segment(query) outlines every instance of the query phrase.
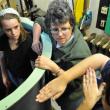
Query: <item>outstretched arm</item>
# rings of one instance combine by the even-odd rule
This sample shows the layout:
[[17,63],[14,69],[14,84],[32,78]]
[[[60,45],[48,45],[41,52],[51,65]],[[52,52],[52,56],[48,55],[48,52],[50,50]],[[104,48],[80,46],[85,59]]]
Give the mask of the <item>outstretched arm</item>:
[[68,83],[73,80],[84,74],[89,67],[94,68],[92,69],[96,69],[98,68],[102,69],[106,63],[109,59],[110,58],[102,54],[96,54],[94,55],[93,55],[85,59],[79,63],[77,64],[73,67],[66,71],[61,75],[57,78],[51,81],[45,86],[41,89],[39,94],[36,96],[36,100],[40,102],[43,102],[50,98],[56,99],[57,98],[62,95]]
[[77,64],[73,67],[66,71],[65,72],[63,76],[62,77],[66,78],[67,83],[68,83],[73,80],[79,77],[80,76],[82,76],[90,66],[91,68],[96,69],[102,69],[108,60],[110,60],[110,58],[104,55],[99,53],[100,54],[95,54],[90,56],[87,58],[83,60],[79,63]]

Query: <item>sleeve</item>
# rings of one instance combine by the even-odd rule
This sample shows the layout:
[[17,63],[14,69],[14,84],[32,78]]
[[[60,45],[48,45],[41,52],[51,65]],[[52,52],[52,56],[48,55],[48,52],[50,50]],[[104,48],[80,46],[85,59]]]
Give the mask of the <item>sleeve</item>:
[[102,77],[104,82],[107,82],[109,80],[110,76],[110,60],[105,64],[104,69],[103,67],[101,74],[102,72]]

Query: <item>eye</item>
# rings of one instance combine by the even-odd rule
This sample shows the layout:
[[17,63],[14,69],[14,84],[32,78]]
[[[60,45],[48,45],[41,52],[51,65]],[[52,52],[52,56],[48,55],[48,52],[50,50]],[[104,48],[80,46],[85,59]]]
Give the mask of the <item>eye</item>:
[[18,25],[14,27],[14,29],[18,29],[20,27]]
[[10,32],[12,30],[10,29],[5,29],[6,32]]
[[70,29],[71,28],[64,27],[60,29],[63,31],[66,31]]
[[65,31],[69,28],[65,28],[65,27],[60,30]]
[[52,32],[58,32],[58,29],[56,28],[51,29]]

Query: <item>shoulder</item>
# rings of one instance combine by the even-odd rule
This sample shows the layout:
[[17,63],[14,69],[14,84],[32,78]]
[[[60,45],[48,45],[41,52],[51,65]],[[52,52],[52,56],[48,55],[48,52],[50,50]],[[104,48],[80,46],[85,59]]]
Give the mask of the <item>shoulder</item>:
[[107,81],[110,75],[110,60],[108,60],[102,70],[102,76],[104,81]]
[[8,37],[4,34],[0,36],[0,50],[4,50],[8,48],[9,47],[8,42]]
[[0,37],[0,43],[5,43],[3,42],[8,41],[8,37],[4,34],[3,33]]
[[40,25],[44,23],[45,18],[43,17],[38,17],[36,18],[34,23],[36,23],[40,24]]
[[103,68],[103,71],[107,69],[110,69],[110,60],[108,60]]

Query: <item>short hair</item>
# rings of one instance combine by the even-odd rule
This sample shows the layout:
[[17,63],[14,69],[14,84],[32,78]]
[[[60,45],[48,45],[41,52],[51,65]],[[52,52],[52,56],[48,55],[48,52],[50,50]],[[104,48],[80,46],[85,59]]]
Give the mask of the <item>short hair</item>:
[[51,2],[48,8],[45,20],[46,27],[49,29],[50,29],[50,25],[53,24],[63,24],[67,22],[68,20],[73,29],[72,31],[74,31],[75,25],[75,16],[74,18],[73,13],[69,5],[66,1],[62,0],[53,0],[55,1]]

